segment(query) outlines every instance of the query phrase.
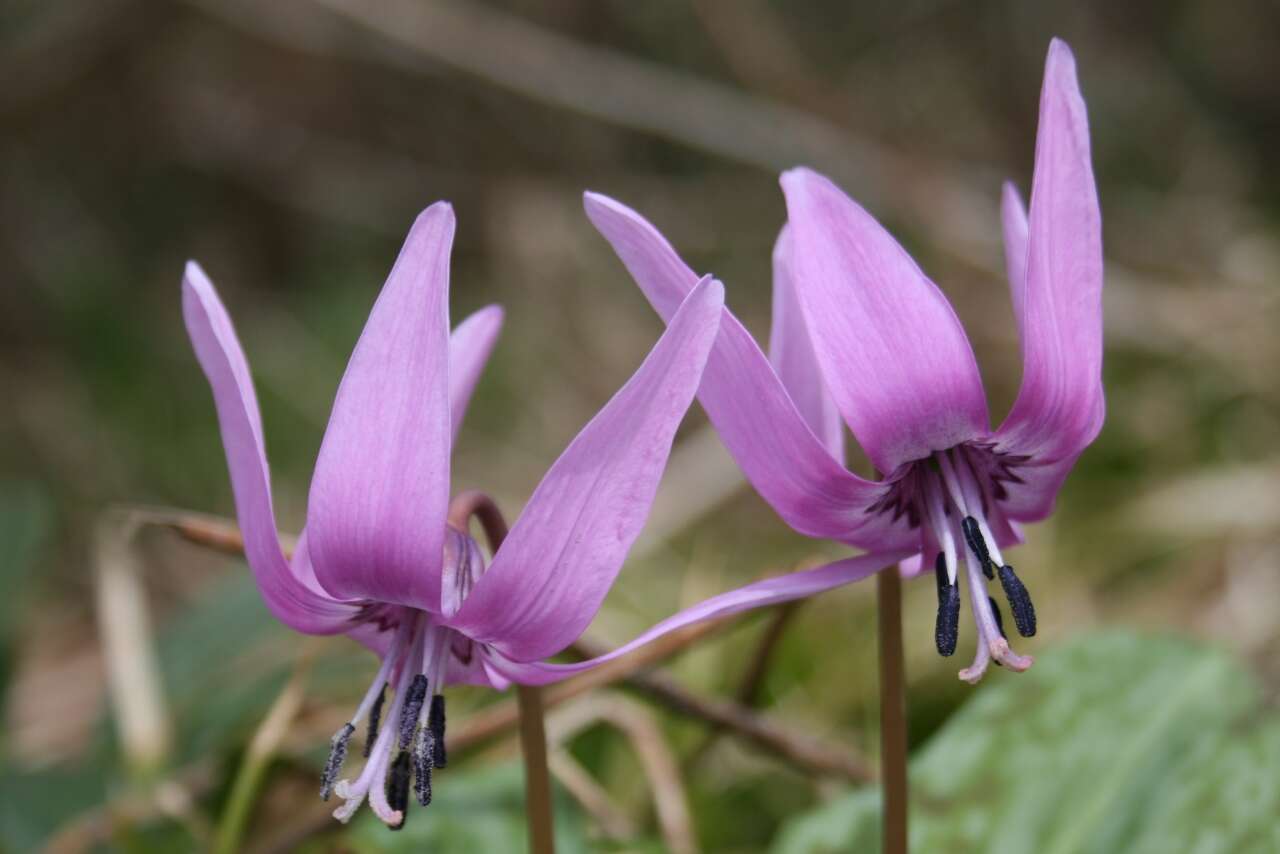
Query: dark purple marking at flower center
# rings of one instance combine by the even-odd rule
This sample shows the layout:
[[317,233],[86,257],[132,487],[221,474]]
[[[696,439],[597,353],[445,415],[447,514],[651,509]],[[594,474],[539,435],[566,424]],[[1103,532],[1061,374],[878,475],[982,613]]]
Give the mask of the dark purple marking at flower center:
[[962,561],[977,633],[978,648],[974,663],[960,674],[966,681],[977,681],[991,660],[1017,671],[1030,667],[1031,659],[1012,652],[1001,626],[1001,613],[987,592],[987,583],[998,576],[1020,634],[1030,637],[1036,630],[1035,610],[1025,586],[1002,557],[993,528],[1007,538],[1010,527],[999,504],[1008,497],[1007,484],[1023,482],[1017,470],[1031,461],[1029,457],[1001,453],[988,443],[970,442],[913,462],[893,475],[880,499],[868,508],[869,513],[891,514],[894,520],[905,518],[910,526],[919,529],[923,553],[937,555],[935,567],[938,595],[938,613],[935,625],[935,643],[940,656],[953,655],[957,644],[960,603],[959,579]]

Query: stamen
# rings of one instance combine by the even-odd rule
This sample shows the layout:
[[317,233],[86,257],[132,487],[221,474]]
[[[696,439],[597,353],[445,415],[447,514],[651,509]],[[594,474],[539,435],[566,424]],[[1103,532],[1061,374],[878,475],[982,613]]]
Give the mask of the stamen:
[[349,741],[356,728],[351,723],[347,723],[331,738],[331,749],[322,774],[320,793],[321,799],[327,801],[332,793],[335,782],[347,755]]
[[996,601],[993,597],[988,596],[988,600],[993,613],[996,626],[1001,636],[1007,640],[1007,636],[1003,624],[1002,613]]
[[370,709],[368,726],[363,753],[365,758],[369,757],[374,744],[378,736],[382,710],[386,697],[387,684],[384,681]]
[[1025,637],[1033,637],[1036,633],[1036,613],[1028,592],[1023,584],[1016,575],[1012,566],[1004,565],[999,570],[1001,584],[1009,603],[1019,634]]
[[955,584],[957,580],[956,575],[958,566],[955,541],[951,525],[948,524],[942,491],[935,478],[926,478],[924,485],[926,500],[926,510],[935,538],[942,549],[945,557],[948,583]]
[[399,830],[403,828],[408,806],[408,793],[410,781],[410,757],[408,751],[400,750],[390,767],[386,784],[386,797],[388,806],[400,815],[400,819],[398,823],[391,825],[391,830]]
[[434,766],[433,747],[434,740],[428,727],[423,727],[418,731],[413,750],[414,778],[414,789],[420,804],[425,807],[430,805],[432,798],[432,771]]
[[938,611],[935,626],[935,642],[938,653],[945,658],[955,653],[958,638],[958,627],[960,604],[960,597],[957,583],[946,583],[947,570],[945,554],[940,551],[935,562],[935,575],[937,580],[938,600]]
[[978,521],[972,516],[965,516],[961,523],[962,532],[969,547],[980,562],[982,571],[988,580],[992,580],[994,576],[993,565],[986,541],[979,527]]
[[407,749],[412,741],[415,728],[427,693],[428,681],[426,676],[420,673],[414,676],[407,693],[403,710],[400,717],[399,747],[402,751]]
[[432,747],[433,767],[438,768],[444,768],[447,764],[447,758],[445,740],[445,728],[446,724],[445,709],[445,699],[443,695],[437,693],[432,696],[428,717],[428,726],[432,739]]

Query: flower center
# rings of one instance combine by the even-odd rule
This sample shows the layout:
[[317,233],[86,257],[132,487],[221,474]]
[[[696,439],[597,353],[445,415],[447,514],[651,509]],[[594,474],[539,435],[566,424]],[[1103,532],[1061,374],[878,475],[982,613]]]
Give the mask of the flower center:
[[[322,774],[320,794],[325,801],[334,793],[346,800],[333,814],[346,823],[366,798],[379,818],[394,829],[402,828],[408,807],[410,786],[422,807],[432,802],[432,770],[446,766],[444,689],[450,655],[459,656],[466,664],[473,644],[457,632],[439,624],[437,616],[418,609],[371,603],[362,613],[362,620],[394,633],[379,670],[351,719],[331,738],[331,749]],[[447,615],[456,612],[485,568],[483,556],[471,536],[451,526],[446,533],[442,577],[443,607]],[[367,762],[355,781],[338,778],[356,727],[368,719],[364,750]],[[392,698],[384,726],[382,717],[389,688]]]
[[[981,450],[957,447],[918,462],[903,479],[903,494],[894,501],[922,523],[922,550],[927,555],[933,552],[938,596],[938,613],[935,625],[935,644],[942,657],[954,654],[959,634],[959,559],[964,557],[965,579],[978,636],[977,650],[973,664],[958,674],[967,682],[978,682],[991,660],[1016,671],[1026,670],[1033,662],[1032,658],[1016,654],[1009,646],[999,605],[987,592],[987,582],[998,577],[1018,631],[1025,638],[1036,633],[1036,614],[1027,589],[1001,554],[990,521],[997,518],[1005,524],[991,498],[1004,492],[997,477],[980,478],[972,456]],[[1012,475],[1005,465],[998,468],[1006,478]]]
[[[325,801],[334,793],[346,800],[333,814],[346,823],[366,798],[379,818],[396,830],[403,826],[407,809],[410,783],[421,806],[430,805],[432,794],[432,770],[446,766],[444,683],[448,657],[456,632],[433,623],[433,616],[425,612],[404,608],[392,642],[374,679],[351,719],[332,737],[330,753],[322,775],[320,794]],[[353,734],[364,719],[369,720],[364,750],[367,762],[356,780],[338,779]],[[393,691],[384,726],[382,716],[389,686]]]

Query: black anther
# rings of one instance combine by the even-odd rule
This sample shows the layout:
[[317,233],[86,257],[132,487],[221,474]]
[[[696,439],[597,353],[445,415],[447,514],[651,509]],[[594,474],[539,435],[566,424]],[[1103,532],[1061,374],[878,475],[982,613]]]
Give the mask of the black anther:
[[413,750],[414,782],[414,790],[420,803],[423,807],[430,805],[432,798],[432,771],[434,766],[433,747],[433,738],[429,729],[425,727],[418,731]]
[[408,800],[411,766],[409,753],[402,749],[394,759],[390,767],[386,782],[386,791],[387,803],[390,808],[401,813],[401,821],[390,828],[397,831],[403,827],[407,816]]
[[1025,637],[1033,637],[1036,632],[1036,613],[1028,592],[1023,584],[1017,576],[1011,566],[1006,565],[999,568],[1000,580],[1011,609],[1018,632]]
[[386,697],[386,684],[384,683],[370,710],[369,715],[368,729],[363,752],[364,757],[368,758],[378,734],[383,705]]
[[938,611],[935,626],[935,642],[938,653],[945,658],[955,653],[958,638],[958,626],[960,603],[958,584],[949,583],[947,579],[947,569],[944,555],[939,553],[935,566],[938,594]]
[[966,542],[973,553],[978,559],[982,566],[982,570],[987,579],[994,579],[993,562],[976,518],[969,516],[965,516],[961,523],[962,532]]
[[356,728],[348,722],[332,737],[330,752],[322,773],[320,793],[321,800],[328,800],[332,793],[335,782],[347,755],[349,741]]
[[438,768],[444,768],[447,764],[447,758],[445,742],[445,728],[446,724],[445,711],[445,700],[443,695],[435,693],[432,697],[428,715],[428,726],[432,739],[433,767]]
[[406,693],[404,706],[402,710],[400,719],[399,746],[401,750],[407,749],[412,741],[414,732],[428,690],[428,681],[425,675],[420,673],[415,675]]
[[1004,628],[1003,623],[1002,613],[995,599],[989,596],[988,598],[990,606],[992,610],[995,623],[1000,635],[1007,640],[1007,635]]

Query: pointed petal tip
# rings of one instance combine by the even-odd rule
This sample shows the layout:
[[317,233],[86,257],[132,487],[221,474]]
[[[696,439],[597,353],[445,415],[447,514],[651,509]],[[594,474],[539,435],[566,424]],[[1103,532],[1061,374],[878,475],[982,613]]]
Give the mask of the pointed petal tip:
[[1055,36],[1051,38],[1048,53],[1049,60],[1064,61],[1074,64],[1074,55],[1072,50],[1066,41],[1059,37]]
[[723,308],[725,292],[723,282],[708,274],[701,279],[690,294],[689,299],[700,299],[709,304],[714,304],[715,308]]
[[212,291],[214,286],[206,273],[197,261],[190,259],[185,263],[183,275],[183,288],[198,291]]
[[644,222],[643,218],[634,210],[613,198],[593,191],[585,191],[583,195],[583,206],[589,220],[598,228],[602,227],[601,220],[610,217],[620,217],[636,221]]
[[785,170],[780,174],[779,182],[785,187],[789,184],[797,184],[814,179],[825,179],[825,177],[811,168],[806,166],[797,166]]
[[1051,41],[1046,58],[1044,78],[1046,87],[1052,83],[1078,95],[1079,89],[1075,56],[1072,50],[1065,41],[1055,37]]

